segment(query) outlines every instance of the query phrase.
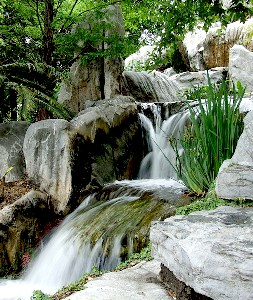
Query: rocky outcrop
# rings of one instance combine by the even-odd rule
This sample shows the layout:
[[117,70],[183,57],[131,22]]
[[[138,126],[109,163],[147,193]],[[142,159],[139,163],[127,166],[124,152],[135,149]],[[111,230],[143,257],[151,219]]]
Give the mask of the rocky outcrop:
[[24,151],[26,162],[28,176],[44,191],[50,195],[53,206],[57,212],[64,211],[67,206],[76,206],[78,199],[82,194],[86,188],[92,189],[105,183],[111,182],[117,179],[130,179],[136,177],[142,157],[143,147],[135,148],[141,139],[141,130],[139,126],[137,106],[131,98],[122,96],[112,100],[104,101],[96,101],[96,105],[88,107],[70,122],[63,120],[45,120],[32,124],[27,132],[24,143]]
[[[84,101],[89,100],[110,99],[117,95],[121,94],[121,89],[123,66],[123,61],[120,57],[110,58],[101,57],[91,60],[89,60],[84,64],[81,58],[76,59],[70,69],[70,78],[65,80],[62,85],[59,96],[58,101],[65,104],[75,112],[79,112],[84,109]],[[121,37],[124,36],[124,24],[121,9],[119,5],[110,5],[107,9],[102,11],[99,16],[95,16],[92,14],[86,17],[86,21],[76,26],[75,31],[82,30],[86,32],[85,34],[97,31],[97,34],[104,38],[117,36]],[[109,46],[106,42],[101,40],[102,41],[91,46],[98,52],[106,50]],[[77,47],[76,54],[77,58],[84,50],[86,48],[90,46],[86,45],[84,41],[79,41]],[[103,24],[110,24],[106,30]]]
[[83,137],[85,141],[84,160],[86,171],[83,175],[84,180],[83,184],[90,186],[90,181],[102,184],[112,182],[116,180],[136,178],[139,168],[140,162],[143,156],[143,146],[136,147],[142,140],[142,132],[139,123],[137,105],[131,98],[121,96],[111,100],[103,101],[99,101],[96,106],[88,108],[79,114],[79,116],[72,120],[71,123],[78,135]]
[[47,195],[38,191],[31,191],[14,203],[3,208],[0,212],[0,276],[4,276],[11,273],[20,271],[24,265],[29,260],[31,253],[38,244],[44,233],[49,222],[56,218],[48,204],[48,199]]
[[208,31],[207,35],[204,42],[203,47],[204,47],[203,54],[204,61],[206,68],[210,68],[220,66],[227,67],[229,62],[229,52],[233,45],[237,44],[241,44],[245,46],[249,50],[253,50],[253,41],[250,36],[250,29],[253,23],[253,19],[249,19],[246,23],[242,23],[238,21],[228,25],[225,30],[222,29],[220,24],[212,29]]
[[[191,291],[188,298],[180,298],[180,294],[177,294],[177,299],[194,299],[237,300],[243,299],[248,300],[252,299],[253,289],[253,283],[252,262],[253,258],[252,249],[253,219],[253,208],[245,208],[221,207],[212,211],[203,211],[192,213],[187,216],[178,216],[172,217],[161,222],[154,222],[151,227],[151,232],[150,237],[153,249],[152,248],[154,258],[158,260],[168,269],[173,273],[176,278],[184,283],[195,292],[210,298],[190,298]],[[180,290],[175,287],[174,290]]]
[[[127,71],[123,73],[124,79],[124,94],[132,96],[138,101],[143,102],[175,102],[180,101],[183,99],[182,95],[186,89],[192,89],[195,85],[195,87],[200,86],[207,85],[207,71],[197,72],[186,72],[178,74],[168,75],[167,76],[166,72],[162,73],[157,71],[148,72],[144,71],[141,72]],[[217,68],[209,70],[209,74],[211,82],[215,83],[221,81],[224,76],[224,71],[226,74],[226,70],[223,68]]]
[[245,88],[247,93],[252,93],[253,91],[253,79],[252,75],[253,71],[253,52],[247,50],[244,46],[240,45],[235,45],[230,49],[229,62],[229,71],[230,79],[235,83],[239,80]]
[[225,160],[220,168],[216,181],[216,187],[215,187],[218,197],[227,199],[244,198],[249,199],[253,199],[253,133],[253,111],[250,111],[244,119],[244,129],[242,134],[238,141],[238,143],[234,154],[231,159]]
[[5,177],[5,182],[10,182],[19,180],[24,175],[25,171],[25,162],[22,147],[23,149],[23,143],[24,139],[27,129],[30,125],[29,123],[21,121],[18,122],[14,121],[13,122],[2,124],[0,124],[0,151],[1,155],[0,160],[0,179],[8,168],[13,167],[13,168]]
[[179,48],[183,56],[184,57],[188,57],[189,64],[191,71],[198,71],[218,67],[228,67],[229,61],[229,50],[236,44],[242,45],[252,52],[253,48],[253,41],[251,35],[251,31],[253,19],[248,19],[244,24],[239,21],[228,24],[224,29],[220,23],[214,23],[207,33],[202,28],[196,28],[195,31],[187,33],[183,42],[183,46]]

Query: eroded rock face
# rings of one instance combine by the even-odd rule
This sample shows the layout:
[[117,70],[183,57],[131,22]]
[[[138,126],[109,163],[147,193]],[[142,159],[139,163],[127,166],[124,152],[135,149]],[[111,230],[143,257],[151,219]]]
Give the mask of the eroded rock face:
[[2,177],[5,171],[9,168],[13,166],[13,168],[5,177],[6,182],[11,182],[19,180],[23,176],[25,172],[25,162],[22,147],[23,149],[23,143],[24,139],[27,129],[31,124],[26,122],[20,121],[14,121],[9,123],[4,124],[0,124],[0,151],[1,155],[0,160],[0,178]]
[[[120,57],[112,58],[104,58],[103,57],[89,61],[84,64],[81,59],[77,59],[70,68],[70,78],[64,81],[61,88],[58,101],[65,104],[75,112],[79,112],[84,109],[84,104],[86,100],[91,100],[110,99],[121,93],[122,76],[123,68],[123,61]],[[112,5],[102,12],[104,15],[101,19],[97,19],[93,14],[87,17],[86,21],[76,27],[75,31],[80,27],[90,32],[95,32],[99,28],[98,24],[105,22],[110,22],[110,29],[105,30],[104,35],[105,37],[118,35],[120,37],[124,36],[124,23],[120,5]],[[84,48],[89,46],[85,45],[83,41],[79,41],[77,47],[76,56],[82,52]],[[105,42],[102,42],[98,45],[96,44],[92,47],[100,51],[109,47]],[[100,31],[98,34],[102,34]]]
[[0,276],[4,276],[7,274],[20,271],[25,262],[24,260],[24,254],[28,255],[28,260],[32,250],[37,246],[45,231],[46,225],[56,218],[48,204],[48,199],[47,195],[41,192],[33,190],[12,204],[5,207],[0,211]]
[[214,23],[207,33],[201,28],[197,28],[192,32],[187,33],[184,39],[183,44],[179,49],[188,62],[191,71],[198,71],[218,67],[228,67],[229,61],[229,50],[236,44],[242,45],[252,52],[253,48],[253,41],[251,35],[250,37],[253,20],[252,18],[243,23],[239,21],[228,24],[226,28],[223,28],[220,23]]
[[252,246],[253,222],[253,208],[246,208],[221,207],[212,211],[203,211],[192,213],[187,216],[178,216],[172,217],[161,222],[154,222],[151,227],[150,237],[152,244],[154,258],[158,260],[171,271],[181,281],[192,288],[198,293],[216,300],[239,300],[243,299],[248,300],[252,299],[253,289],[253,276],[252,263],[253,259]]
[[253,41],[250,36],[250,29],[253,23],[253,19],[249,19],[244,23],[239,22],[239,21],[228,24],[225,30],[222,29],[220,24],[216,27],[208,31],[208,32],[203,45],[204,46],[203,55],[204,61],[206,68],[210,68],[220,66],[227,67],[229,62],[229,52],[232,47],[236,44],[240,44],[245,46],[249,51],[253,50]]
[[215,189],[218,196],[219,197],[227,199],[244,198],[249,199],[253,199],[253,133],[253,111],[250,111],[244,119],[244,129],[242,134],[239,139],[235,152],[233,156],[230,160],[225,160],[220,168],[216,181],[216,185]]
[[133,99],[128,97],[120,96],[114,99],[105,101],[98,101],[97,105],[88,108],[83,111],[74,119],[71,122],[75,132],[85,139],[87,155],[85,156],[86,172],[84,176],[86,184],[90,184],[90,182],[95,180],[101,184],[111,182],[115,180],[126,179],[131,179],[136,177],[138,172],[141,159],[143,155],[142,138],[142,132],[139,123],[137,106]]

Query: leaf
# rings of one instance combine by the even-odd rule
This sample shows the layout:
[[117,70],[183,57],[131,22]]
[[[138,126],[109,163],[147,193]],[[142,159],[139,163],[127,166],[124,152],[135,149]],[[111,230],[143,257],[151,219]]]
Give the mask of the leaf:
[[9,167],[9,168],[4,171],[6,172],[4,172],[2,177],[6,176],[14,167],[13,166]]

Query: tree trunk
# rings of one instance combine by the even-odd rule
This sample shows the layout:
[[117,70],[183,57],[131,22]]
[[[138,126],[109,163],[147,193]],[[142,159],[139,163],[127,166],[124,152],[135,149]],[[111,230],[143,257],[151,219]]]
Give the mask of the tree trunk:
[[44,26],[43,48],[43,62],[47,65],[51,65],[52,63],[52,57],[54,48],[53,37],[54,33],[53,30],[52,25],[54,18],[54,0],[44,0],[45,6]]
[[[54,32],[52,26],[52,25],[54,18],[54,0],[44,0],[45,7],[44,20],[44,26],[43,47],[43,55],[42,60],[45,65],[52,65],[52,60],[54,48],[54,40],[53,42]],[[50,114],[45,107],[40,107],[38,110],[36,118],[37,122],[38,121],[50,118]]]

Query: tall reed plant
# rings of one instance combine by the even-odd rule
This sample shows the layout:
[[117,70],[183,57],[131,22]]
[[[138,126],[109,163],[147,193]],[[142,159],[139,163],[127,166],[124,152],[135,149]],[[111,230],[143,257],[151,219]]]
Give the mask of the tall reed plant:
[[183,149],[183,153],[181,156],[176,149],[177,159],[177,171],[179,176],[183,181],[187,187],[196,193],[200,194],[208,190],[217,175],[222,162],[226,159],[231,158],[234,152],[238,139],[242,132],[243,128],[243,118],[239,110],[239,107],[243,97],[245,90],[240,83],[229,88],[227,82],[225,81],[218,85],[212,85],[208,76],[208,85],[206,89],[206,98],[202,99],[203,94],[201,89],[199,95],[196,90],[194,91],[197,99],[198,106],[192,106],[188,103],[188,108],[190,112],[190,118],[191,124],[181,136],[180,143]]

